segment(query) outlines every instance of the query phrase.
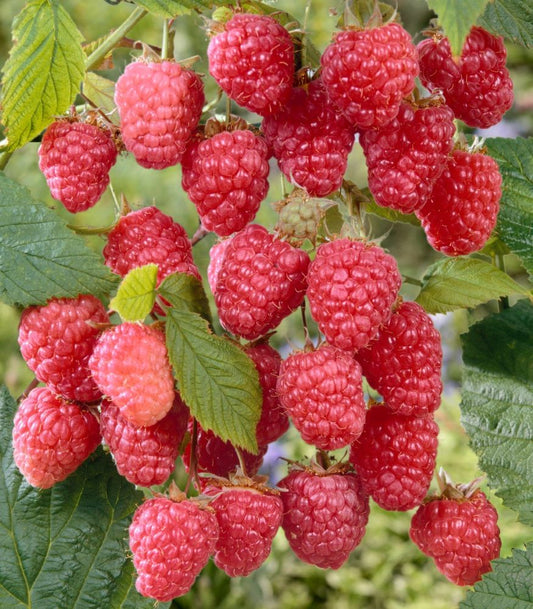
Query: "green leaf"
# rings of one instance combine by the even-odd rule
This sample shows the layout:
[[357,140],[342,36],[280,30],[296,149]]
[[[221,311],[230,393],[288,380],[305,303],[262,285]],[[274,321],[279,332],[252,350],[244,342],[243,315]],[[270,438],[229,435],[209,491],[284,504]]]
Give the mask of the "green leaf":
[[211,323],[211,316],[209,302],[201,281],[190,275],[183,273],[175,273],[166,277],[162,282],[157,290],[158,294],[167,300],[172,306],[181,310],[185,310],[197,313]]
[[465,600],[460,603],[459,609],[531,609],[533,605],[533,541],[526,545],[525,550],[519,549],[513,549],[511,557],[497,559],[492,562],[493,570],[483,576],[482,580],[475,584],[474,588],[468,591]]
[[[103,607],[129,609],[153,609],[153,600],[141,597],[134,588],[134,568],[128,556],[127,531],[134,510],[144,496],[122,477],[117,474],[111,458],[100,449],[75,472],[64,481],[47,490],[38,490],[27,484],[14,464],[12,452],[11,433],[16,404],[4,386],[0,390],[0,455],[2,466],[0,474],[0,554],[2,561],[0,572],[0,606],[4,609],[79,609],[83,607]],[[162,603],[160,607],[168,607],[170,603]]]
[[510,249],[513,253],[520,257],[528,273],[533,277],[533,138],[520,138],[510,139],[502,138],[487,139],[485,143],[491,156],[498,162],[503,179],[502,196],[496,229],[500,238]]
[[516,282],[505,273],[489,263],[475,258],[458,257],[442,259],[429,267],[422,281],[422,288],[416,300],[428,313],[443,313],[463,308],[470,308],[494,299],[514,294],[529,295],[528,290]]
[[530,0],[492,0],[488,4],[484,13],[479,21],[479,25],[497,35],[502,35],[508,39],[516,43],[529,48],[533,47],[533,5]]
[[222,0],[133,0],[136,4],[153,14],[168,18],[190,13],[194,10],[201,12],[214,7],[226,3]]
[[2,96],[2,122],[6,128],[8,140],[7,151],[13,151],[31,140],[53,121],[55,116],[64,113],[73,102],[84,76],[84,55],[81,45],[82,35],[59,0],[34,0],[27,3],[14,21],[12,34],[15,42],[8,59],[3,67]]
[[253,453],[257,452],[255,429],[260,416],[262,401],[262,394],[257,371],[253,363],[239,347],[228,340],[214,335],[209,330],[206,321],[193,312],[169,308],[166,317],[166,337],[170,360],[175,370],[181,395],[195,417],[203,428],[211,430],[225,441],[229,441]]
[[533,306],[528,300],[521,300],[514,307],[489,317],[471,327],[468,333],[462,336],[464,366],[461,411],[461,421],[470,438],[471,446],[478,456],[480,468],[487,474],[489,485],[494,488],[507,506],[518,512],[520,521],[533,526]]
[[400,222],[416,226],[420,226],[420,222],[414,214],[405,214],[390,208],[379,206],[371,197],[369,200],[364,202],[364,208],[366,212],[382,218],[394,223]]
[[119,120],[116,112],[113,112],[116,107],[114,101],[115,82],[103,77],[95,72],[87,72],[83,84],[83,94],[107,114],[109,118],[119,123]]
[[28,190],[0,173],[0,300],[11,305],[18,304],[24,307],[35,304],[44,304],[51,297],[74,297],[82,293],[90,293],[101,297],[106,295],[115,287],[117,279],[104,264],[100,256],[88,248],[82,238],[74,234],[56,214],[42,203],[33,201]]
[[158,268],[156,264],[148,264],[141,267],[134,268],[125,276],[120,285],[116,295],[110,302],[109,308],[117,312],[124,321],[143,321],[151,311],[155,301],[155,290],[157,282],[157,276]]
[[472,26],[475,24],[489,2],[489,0],[470,0],[466,3],[465,0],[426,0],[428,5],[438,16],[439,22],[450,42],[451,49],[453,54],[459,56],[461,52],[464,42]]

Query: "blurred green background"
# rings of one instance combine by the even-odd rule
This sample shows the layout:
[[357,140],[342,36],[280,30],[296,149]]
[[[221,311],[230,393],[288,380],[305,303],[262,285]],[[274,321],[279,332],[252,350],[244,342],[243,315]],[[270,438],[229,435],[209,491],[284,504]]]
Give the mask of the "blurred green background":
[[[466,591],[448,582],[408,539],[408,532],[411,513],[388,513],[373,505],[366,535],[345,566],[337,571],[324,571],[301,562],[292,554],[282,533],[275,539],[272,555],[260,569],[249,577],[231,580],[211,564],[206,568],[189,594],[174,602],[174,607],[194,608],[291,609],[323,608],[412,609],[448,609],[457,606]],[[441,430],[438,461],[458,483],[480,476],[476,460],[461,426],[459,409],[461,360],[459,338],[473,318],[497,308],[492,302],[480,311],[436,317],[435,322],[442,334],[445,357],[443,404],[435,416]],[[129,156],[122,156],[111,172],[112,186],[117,197],[124,194],[133,209],[154,203],[182,224],[191,236],[199,225],[196,210],[181,189],[179,167],[156,172],[140,168]],[[14,154],[6,168],[7,175],[28,187],[35,199],[44,201],[75,227],[109,226],[115,219],[116,208],[110,189],[95,207],[74,217],[52,199],[37,164],[37,143],[31,143]],[[531,51],[509,45],[509,63],[515,85],[516,104],[501,123],[488,134],[509,137],[532,134],[533,76]],[[373,236],[387,235],[382,243],[397,259],[404,274],[420,279],[427,265],[440,257],[428,246],[421,229],[404,224],[392,224],[373,218]],[[19,396],[33,377],[18,354],[17,331],[19,312],[0,303],[0,382],[6,384],[14,396]],[[90,2],[67,0],[63,3],[88,41],[102,36],[122,22],[132,11],[133,6],[125,1],[113,7],[102,0]],[[273,6],[288,11],[303,24],[306,19],[306,31],[319,50],[323,50],[328,43],[344,4],[323,0],[311,0],[306,18],[306,4],[301,1],[281,0]],[[217,89],[207,74],[205,21],[198,15],[179,17],[176,22],[175,57],[179,59],[199,55],[195,69],[204,73],[208,100]],[[297,458],[313,454],[292,429],[285,439],[269,452],[266,465],[276,482],[285,472],[285,467],[278,457]],[[513,512],[504,508],[494,494],[487,491],[498,507],[503,540],[502,557],[531,537],[531,530],[517,523]],[[399,0],[398,7],[405,25],[418,42],[419,32],[433,15],[422,0]],[[302,343],[304,338],[298,313],[285,320],[272,341],[285,357],[291,347]],[[11,21],[24,4],[17,0],[3,0],[0,4],[0,63],[4,63],[9,51]],[[271,229],[277,218],[269,203],[281,198],[284,187],[276,167],[272,165],[270,192],[256,220]],[[162,19],[147,16],[128,36],[155,45],[161,44]],[[347,177],[363,188],[366,184],[366,166],[357,144],[350,158]],[[114,80],[137,52],[121,49],[114,53],[114,69],[101,74]],[[209,235],[195,246],[195,259],[204,276],[214,235]],[[526,279],[519,264],[511,257],[506,257],[508,272],[521,282]],[[90,243],[98,251],[104,246],[102,237],[90,237]],[[402,292],[407,299],[416,297],[416,288],[405,286]],[[216,110],[224,113],[225,101],[221,100]],[[253,121],[258,117],[244,116]]]

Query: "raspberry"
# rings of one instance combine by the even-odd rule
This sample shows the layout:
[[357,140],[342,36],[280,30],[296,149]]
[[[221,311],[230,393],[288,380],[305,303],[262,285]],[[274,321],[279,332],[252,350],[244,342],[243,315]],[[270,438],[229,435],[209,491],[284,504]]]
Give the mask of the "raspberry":
[[216,285],[226,250],[231,240],[232,239],[225,239],[214,244],[209,251],[209,260],[207,272],[208,283],[212,293],[214,294],[216,290]]
[[420,60],[420,76],[423,83],[429,90],[442,90],[447,102],[457,117],[471,127],[487,128],[500,122],[503,116],[513,103],[513,84],[505,64],[507,52],[502,37],[493,35],[480,27],[474,26],[467,37],[457,64],[453,60],[448,39],[437,35],[418,44]]
[[401,278],[395,259],[377,246],[369,243],[342,238],[320,245],[315,258],[309,267],[307,293],[312,317],[330,344],[344,350],[352,351],[364,348],[377,333],[381,324],[387,321],[391,314],[391,308],[397,296],[401,283]]
[[359,474],[364,489],[378,505],[387,510],[406,511],[420,504],[428,491],[435,466],[439,429],[431,416],[417,417],[397,414],[392,412],[384,405],[374,405],[368,410],[364,430],[360,437],[351,447],[350,460]]
[[90,370],[101,391],[113,401],[127,420],[138,426],[151,426],[163,418],[171,408],[174,401],[174,381],[165,344],[165,338],[162,331],[139,323],[125,322],[103,332],[98,341],[89,362]]
[[227,236],[245,227],[254,217],[267,193],[269,185],[267,179],[269,171],[267,146],[262,138],[255,135],[249,130],[238,129],[234,131],[224,131],[202,140],[193,140],[187,149],[182,161],[182,186],[196,207],[204,228],[221,236]]
[[266,116],[280,110],[287,103],[292,88],[294,68],[294,50],[291,38],[287,30],[271,17],[265,15],[249,14],[236,14],[223,26],[223,30],[210,39],[207,51],[210,73],[227,95],[242,107],[262,116]]
[[434,184],[430,199],[417,213],[429,242],[434,249],[450,256],[464,255],[477,251],[483,247],[495,226],[502,192],[501,187],[502,179],[497,162],[489,156],[480,152],[471,153],[465,150],[455,149],[449,159],[444,171]]
[[284,510],[282,526],[289,544],[294,552],[302,561],[324,568],[338,569],[345,563],[353,549],[359,544],[364,535],[369,513],[369,501],[363,490],[358,476],[353,473],[334,473],[334,470],[294,469],[276,485],[281,489],[286,489],[281,494]]
[[315,80],[303,88],[295,88],[287,105],[282,111],[263,120],[262,127],[267,142],[272,149],[281,171],[289,181],[305,190],[311,196],[323,197],[340,188],[347,165],[347,157],[354,143],[355,131],[345,118],[335,111],[328,99],[321,80]]
[[137,571],[136,588],[141,595],[165,602],[187,593],[214,551],[219,532],[216,517],[212,509],[202,509],[198,503],[187,499],[177,502],[161,496],[147,501],[136,510],[129,529],[129,543],[133,556],[133,562]]
[[418,59],[416,49],[407,31],[397,23],[389,23],[372,29],[348,29],[337,33],[321,57],[322,79],[330,99],[348,119],[352,124],[363,129],[375,128],[385,124],[397,115],[402,99],[413,91],[418,70]]
[[[224,441],[210,430],[205,430],[197,423],[196,449],[195,456],[195,465],[198,473],[209,473],[226,479],[232,473],[236,472],[240,464],[238,456],[232,444]],[[254,476],[261,467],[268,446],[260,446],[258,454],[254,454],[244,450],[240,451],[243,458],[247,476]],[[192,446],[190,442],[185,448],[182,458],[187,471],[191,466],[191,454]],[[193,420],[190,418],[188,430],[193,433]]]
[[169,274],[180,272],[188,274],[200,279],[200,274],[193,260],[191,244],[184,228],[154,206],[150,206],[127,214],[121,217],[115,226],[107,235],[108,241],[103,251],[105,262],[113,271],[121,276],[125,276],[131,269],[151,263],[158,264],[158,273],[157,278],[158,284]]
[[306,274],[309,263],[308,254],[276,238],[260,225],[250,224],[232,238],[226,250],[215,291],[215,300],[221,324],[230,332],[249,340],[253,340],[276,328],[282,320],[302,303],[306,288]]
[[281,524],[283,513],[283,505],[280,498],[264,488],[244,487],[237,484],[219,489],[206,489],[207,494],[217,493],[210,505],[215,511],[220,533],[215,549],[214,563],[230,577],[246,576],[261,566],[270,554],[273,539]]
[[187,426],[189,415],[188,409],[177,393],[173,407],[163,418],[153,425],[146,427],[135,426],[120,414],[120,409],[112,402],[108,400],[103,400],[100,418],[101,433],[113,456],[118,472],[133,484],[145,487],[162,484],[168,479],[174,469],[175,463]]
[[429,198],[433,184],[444,169],[447,158],[453,147],[453,135],[455,130],[453,113],[449,107],[430,101],[427,106],[419,106],[403,101],[397,117],[380,128],[361,132],[360,142],[364,152],[368,169],[368,184],[376,202],[380,205],[406,213],[410,213],[421,207]]
[[140,60],[126,66],[124,73],[117,79],[115,91],[115,101],[120,117],[122,138],[126,149],[134,155],[138,164],[147,168],[161,169],[175,165],[180,162],[188,142],[199,121],[205,99],[202,82],[197,74],[171,61],[151,62]]
[[256,429],[257,445],[264,446],[278,440],[289,428],[289,420],[287,412],[280,402],[276,388],[281,362],[281,355],[267,343],[249,344],[243,350],[252,360],[259,374],[259,380],[262,390],[263,398],[261,416]]
[[313,445],[322,450],[333,450],[349,445],[359,437],[363,429],[366,411],[363,393],[361,368],[351,355],[325,344],[312,351],[295,351],[282,363],[277,384],[277,390],[282,404],[286,408],[293,423],[305,442]]
[[13,438],[13,450],[15,463],[29,484],[35,487],[46,489],[63,480],[77,469],[88,456],[96,449],[100,442],[99,426],[95,417],[88,411],[76,404],[66,401],[47,387],[39,387],[32,390],[20,404],[14,419]]
[[442,355],[441,338],[431,319],[420,305],[414,302],[402,302],[385,325],[380,329],[376,338],[367,347],[356,354],[356,358],[362,366],[363,374],[371,386],[381,394],[387,406],[398,414],[421,416],[431,413],[439,407],[442,388],[441,376]]
[[67,119],[60,119],[51,124],[44,134],[38,151],[39,157],[39,167],[44,175],[53,197],[61,202],[69,212],[75,213],[87,210],[96,204],[109,184],[109,173],[117,158],[117,147],[108,131],[94,124],[79,122]]
[[411,521],[410,537],[423,553],[433,558],[438,569],[449,581],[462,586],[471,585],[480,580],[483,574],[491,570],[491,561],[499,556],[501,545],[499,528],[497,524],[498,514],[483,492],[477,489],[472,495],[466,497],[457,492],[446,496],[447,490],[440,496],[433,496],[418,508]]
[[109,318],[102,303],[92,295],[81,295],[76,298],[67,298],[51,299],[46,305],[30,307],[24,310],[20,322],[18,340],[23,358],[39,380],[49,385],[52,391],[69,400],[84,402],[93,402],[100,399],[101,393],[90,374],[88,363],[99,335],[97,324],[109,323]]

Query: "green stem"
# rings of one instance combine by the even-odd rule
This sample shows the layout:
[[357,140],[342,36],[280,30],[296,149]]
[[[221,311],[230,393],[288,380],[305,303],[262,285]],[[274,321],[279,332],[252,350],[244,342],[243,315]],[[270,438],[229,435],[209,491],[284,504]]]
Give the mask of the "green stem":
[[167,19],[164,19],[163,28],[162,38],[161,59],[165,60],[169,58],[169,23]]
[[8,163],[13,153],[14,152],[5,152],[0,155],[0,170],[4,170]]
[[107,37],[101,45],[92,52],[86,60],[85,64],[86,72],[96,68],[102,60],[117,44],[148,12],[144,9],[137,7],[123,23]]
[[[502,312],[506,309],[510,308],[509,298],[506,296],[502,296],[498,302],[498,307],[500,312]],[[501,271],[506,272],[505,267],[505,263],[503,254],[496,254],[495,261],[497,266]]]
[[406,275],[402,275],[402,278],[404,282],[418,287],[422,287],[423,285],[422,281],[421,281],[417,279]]

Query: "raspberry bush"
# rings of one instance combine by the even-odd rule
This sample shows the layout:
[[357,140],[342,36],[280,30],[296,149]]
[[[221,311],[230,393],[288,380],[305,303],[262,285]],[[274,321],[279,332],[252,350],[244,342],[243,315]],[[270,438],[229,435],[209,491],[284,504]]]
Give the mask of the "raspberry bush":
[[[33,0],[20,7],[10,0],[12,44],[5,50],[0,106],[0,347],[7,344],[0,395],[0,607],[70,609],[222,606],[223,602],[259,607],[298,607],[368,606],[427,608],[430,593],[457,607],[493,609],[532,602],[533,390],[533,125],[526,112],[532,93],[523,67],[533,63],[533,10],[518,0],[481,0],[466,7],[447,0],[405,3],[352,0],[336,8],[321,0],[275,4],[213,0],[110,0],[93,14],[58,0]],[[458,321],[462,344],[453,351],[445,332]],[[478,459],[461,460],[470,448]]]

